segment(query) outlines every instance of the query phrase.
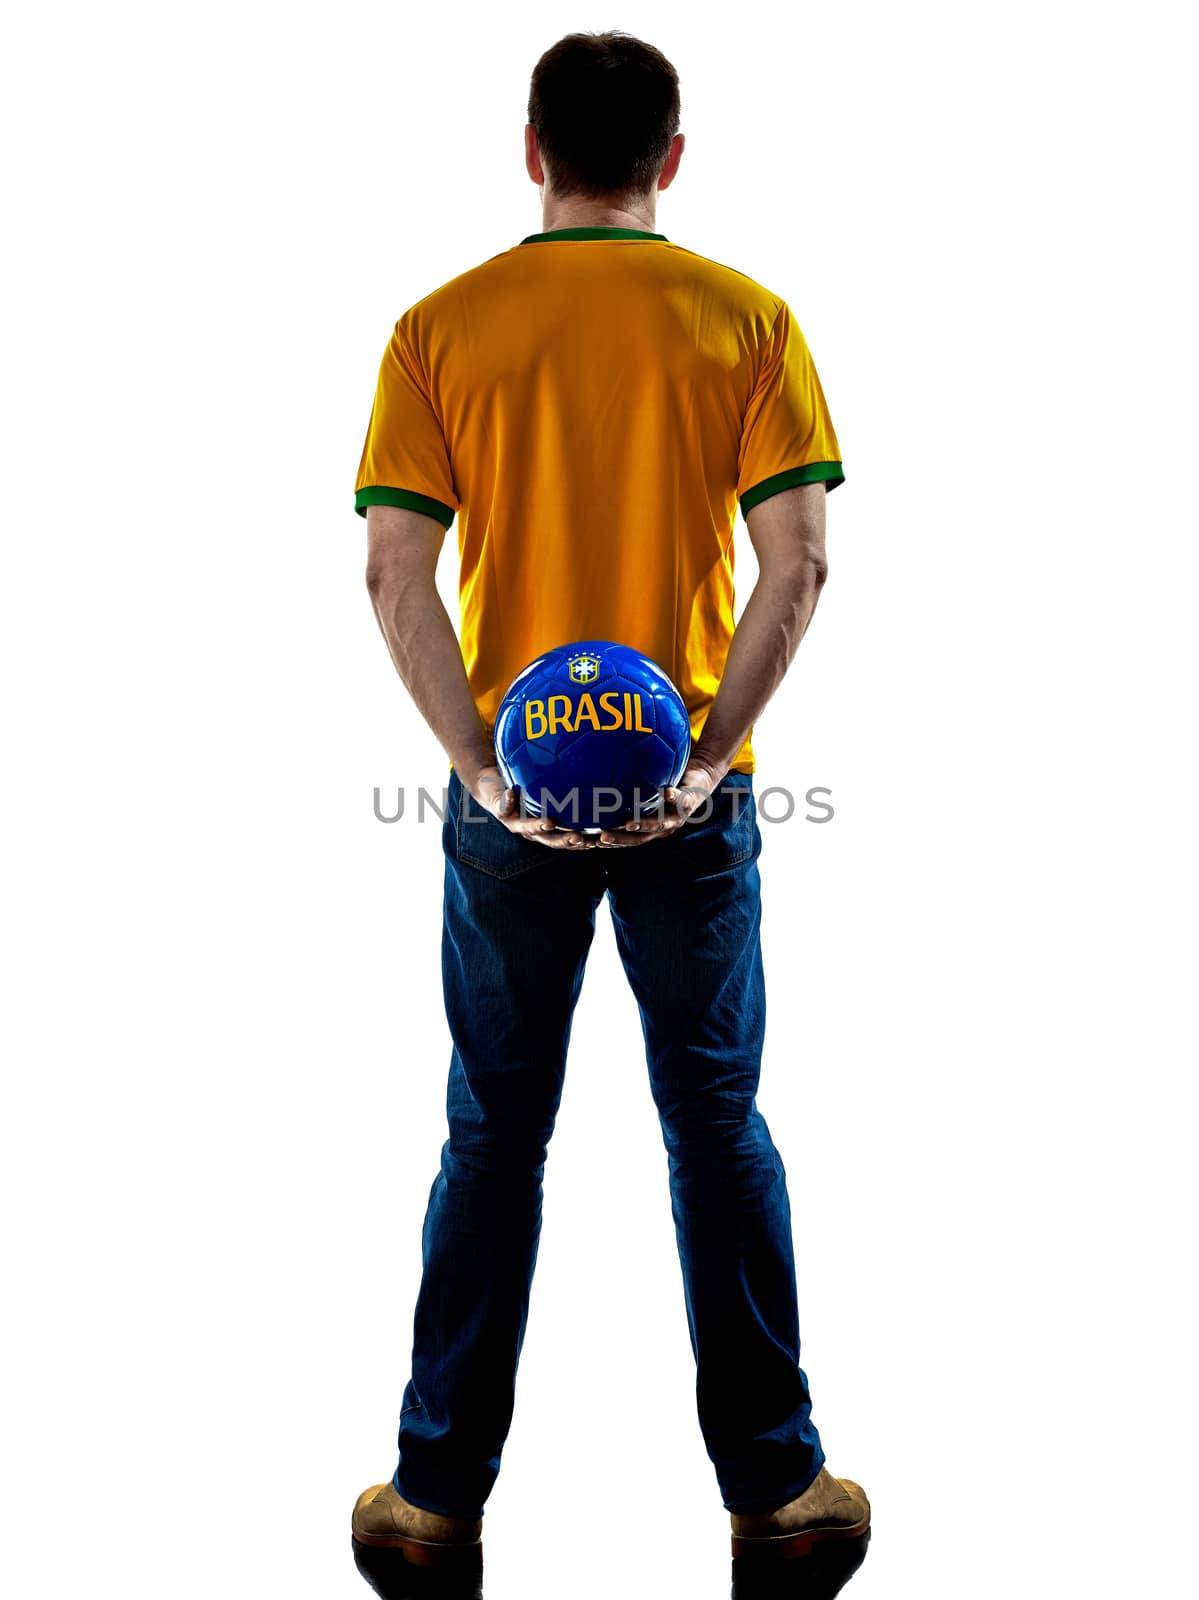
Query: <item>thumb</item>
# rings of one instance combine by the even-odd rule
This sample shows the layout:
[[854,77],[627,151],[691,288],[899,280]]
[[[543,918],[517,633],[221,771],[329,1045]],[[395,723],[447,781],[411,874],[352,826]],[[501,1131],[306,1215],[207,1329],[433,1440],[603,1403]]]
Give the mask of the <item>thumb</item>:
[[676,814],[685,818],[700,805],[701,797],[694,784],[684,781],[681,785],[673,790]]

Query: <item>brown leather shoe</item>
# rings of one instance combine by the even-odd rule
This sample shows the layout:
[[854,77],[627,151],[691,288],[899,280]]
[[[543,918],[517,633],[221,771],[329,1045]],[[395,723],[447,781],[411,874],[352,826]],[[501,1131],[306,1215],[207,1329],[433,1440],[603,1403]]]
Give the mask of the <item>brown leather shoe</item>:
[[791,1558],[809,1554],[817,1546],[827,1542],[863,1538],[868,1535],[870,1524],[870,1503],[861,1486],[851,1480],[834,1478],[823,1465],[815,1479],[800,1496],[773,1511],[754,1513],[731,1513],[733,1556],[769,1553]]
[[352,1514],[352,1538],[357,1545],[380,1549],[398,1549],[408,1561],[421,1565],[442,1565],[455,1561],[481,1558],[482,1518],[464,1519],[431,1512],[407,1502],[389,1482],[368,1487],[357,1497]]

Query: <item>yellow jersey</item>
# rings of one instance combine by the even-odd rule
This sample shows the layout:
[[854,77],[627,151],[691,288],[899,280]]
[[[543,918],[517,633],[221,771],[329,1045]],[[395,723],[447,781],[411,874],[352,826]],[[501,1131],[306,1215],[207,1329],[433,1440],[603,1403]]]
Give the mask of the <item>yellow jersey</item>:
[[[831,490],[844,480],[840,449],[805,338],[785,301],[739,271],[696,254],[657,233],[614,227],[571,227],[536,233],[444,284],[402,314],[384,352],[354,492],[357,511],[381,503],[415,509],[449,526],[458,518],[460,642],[471,693],[488,732],[511,680],[540,653],[579,639],[611,639],[645,653],[669,675],[683,698],[696,741],[719,685],[734,627],[734,518],[776,491],[818,480]],[[754,772],[752,741],[747,735],[731,769]]]

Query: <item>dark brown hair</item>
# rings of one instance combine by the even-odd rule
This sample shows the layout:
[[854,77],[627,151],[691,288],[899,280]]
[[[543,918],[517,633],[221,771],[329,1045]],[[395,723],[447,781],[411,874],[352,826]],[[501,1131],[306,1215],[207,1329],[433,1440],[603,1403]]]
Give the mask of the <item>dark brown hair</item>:
[[535,128],[547,178],[556,196],[578,195],[589,198],[628,197],[645,193],[654,187],[681,119],[677,72],[655,47],[618,30],[599,33],[573,33],[562,38],[542,55],[532,74],[527,119]]

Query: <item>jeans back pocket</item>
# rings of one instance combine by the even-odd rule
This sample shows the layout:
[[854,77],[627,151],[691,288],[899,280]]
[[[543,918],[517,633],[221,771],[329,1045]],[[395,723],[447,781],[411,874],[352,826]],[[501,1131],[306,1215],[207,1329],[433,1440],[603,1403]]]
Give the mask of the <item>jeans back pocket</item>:
[[[760,846],[751,774],[730,772],[678,830],[661,843],[660,848],[670,852],[671,859],[686,863],[690,873],[697,874],[719,871],[739,865],[755,856]],[[646,848],[652,850],[660,846],[651,843]]]
[[516,834],[473,799],[454,772],[451,776],[449,803],[453,826],[454,853],[456,859],[498,878],[507,879],[543,864],[552,858],[553,852],[550,847],[533,842]]

